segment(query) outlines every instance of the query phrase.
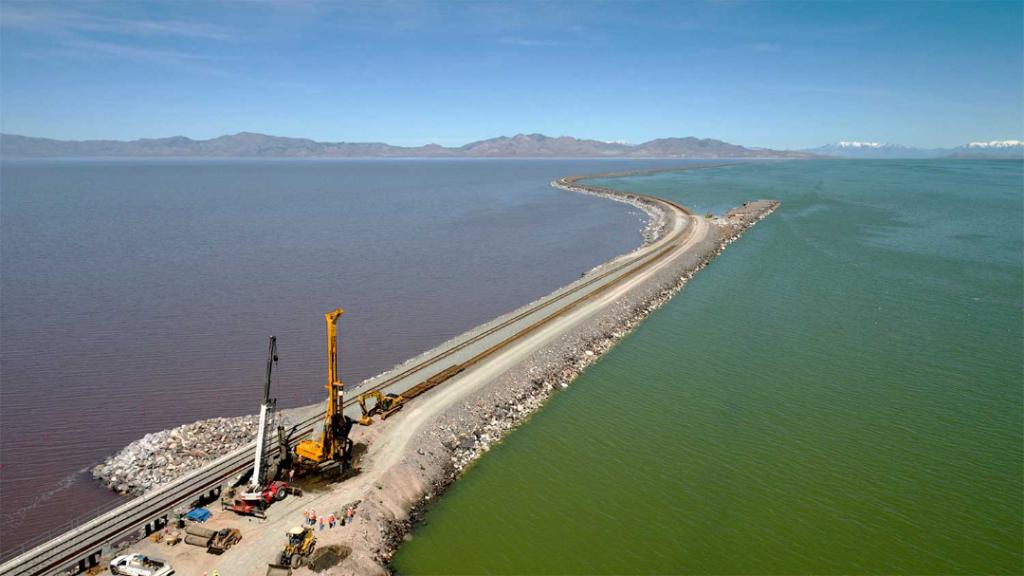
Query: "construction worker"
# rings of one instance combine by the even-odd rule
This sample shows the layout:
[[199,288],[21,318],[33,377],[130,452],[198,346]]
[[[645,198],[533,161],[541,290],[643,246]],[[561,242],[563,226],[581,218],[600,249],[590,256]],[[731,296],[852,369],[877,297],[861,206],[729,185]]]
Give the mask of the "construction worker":
[[319,529],[321,532],[324,528],[325,521],[324,517],[320,516],[319,519]]
[[336,518],[333,512],[329,514],[328,519],[328,527],[333,529],[334,525],[335,527]]

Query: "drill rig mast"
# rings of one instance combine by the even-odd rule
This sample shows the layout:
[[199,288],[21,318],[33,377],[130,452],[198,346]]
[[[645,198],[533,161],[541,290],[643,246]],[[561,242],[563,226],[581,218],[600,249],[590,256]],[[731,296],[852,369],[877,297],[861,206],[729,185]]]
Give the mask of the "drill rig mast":
[[336,327],[337,319],[345,312],[339,308],[325,314],[327,327],[328,381],[326,385],[328,395],[322,434],[318,440],[304,440],[295,447],[295,454],[300,465],[317,466],[332,462],[338,462],[344,469],[350,456],[352,443],[348,436],[353,424],[352,420],[343,414],[343,384],[337,376],[337,344]]

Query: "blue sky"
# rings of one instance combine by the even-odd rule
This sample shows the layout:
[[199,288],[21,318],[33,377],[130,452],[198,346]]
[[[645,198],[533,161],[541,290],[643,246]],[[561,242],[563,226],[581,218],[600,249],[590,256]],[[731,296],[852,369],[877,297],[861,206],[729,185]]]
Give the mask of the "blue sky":
[[862,3],[832,2],[514,2],[328,2],[296,1],[54,2],[1,0],[0,13],[0,131],[65,139],[187,136],[200,139],[244,130],[333,141],[384,141],[405,146],[433,142],[451,146],[503,134],[537,132],[636,143],[665,135],[712,137],[751,146],[800,149],[839,140],[871,140],[922,146],[955,146],[971,140],[1022,139],[1024,127],[1024,2]]

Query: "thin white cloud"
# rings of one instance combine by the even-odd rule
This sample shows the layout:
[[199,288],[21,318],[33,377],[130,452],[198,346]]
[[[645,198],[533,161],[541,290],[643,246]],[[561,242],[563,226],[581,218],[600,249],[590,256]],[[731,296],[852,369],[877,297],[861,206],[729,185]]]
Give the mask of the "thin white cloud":
[[21,53],[26,57],[46,61],[51,60],[55,57],[93,63],[100,59],[107,59],[137,62],[167,68],[175,68],[183,71],[219,77],[230,77],[229,73],[220,67],[223,63],[222,59],[173,50],[157,49],[94,40],[77,37],[63,38],[54,48],[34,50]]
[[207,61],[212,58],[179,51],[155,49],[79,38],[68,40],[62,43],[66,47],[87,54],[101,54],[126,58],[134,60],[168,63]]
[[231,40],[234,36],[230,32],[218,26],[205,22],[173,20],[136,19],[106,16],[71,10],[59,10],[27,4],[5,2],[0,4],[0,29],[23,29],[46,33],[75,32],[98,32],[138,36],[173,36],[197,39],[218,40]]

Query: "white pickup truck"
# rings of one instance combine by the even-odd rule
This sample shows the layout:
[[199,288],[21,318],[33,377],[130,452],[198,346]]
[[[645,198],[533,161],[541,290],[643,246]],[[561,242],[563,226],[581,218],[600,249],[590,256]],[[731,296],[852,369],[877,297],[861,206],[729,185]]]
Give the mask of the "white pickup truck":
[[110,564],[110,571],[112,575],[129,576],[168,576],[174,573],[173,568],[168,564],[162,560],[145,556],[141,554],[131,554],[115,557]]

